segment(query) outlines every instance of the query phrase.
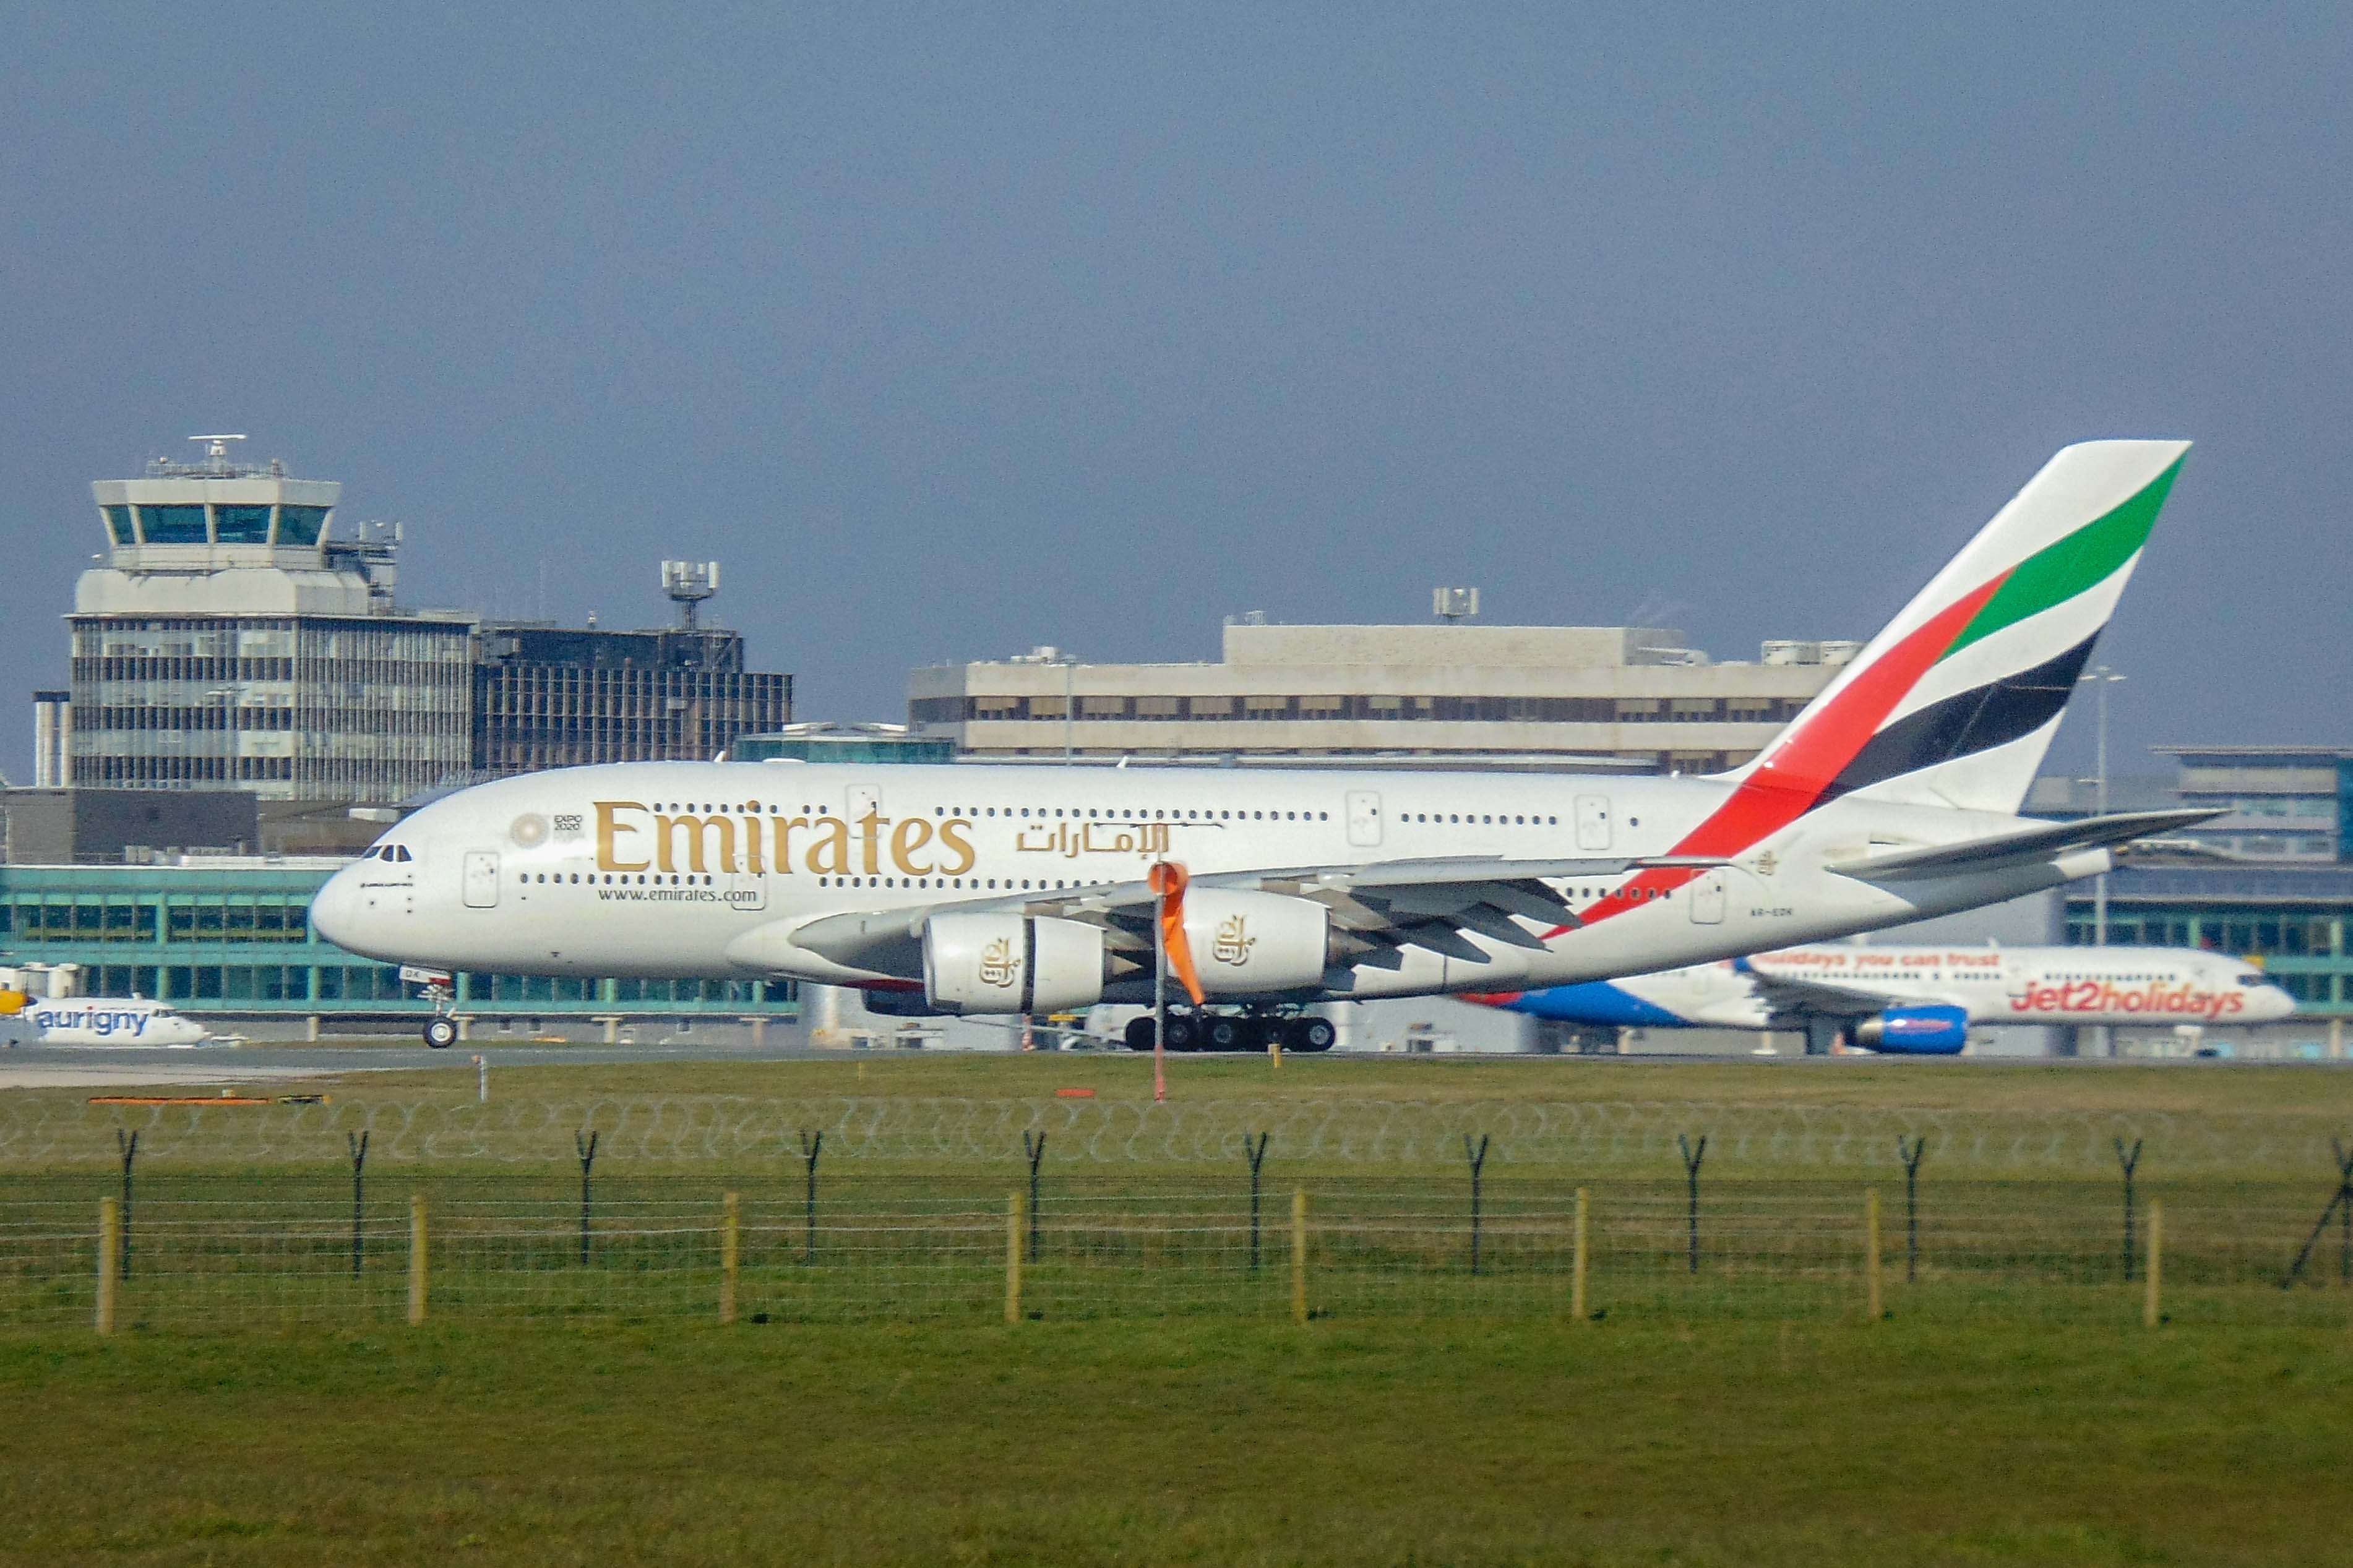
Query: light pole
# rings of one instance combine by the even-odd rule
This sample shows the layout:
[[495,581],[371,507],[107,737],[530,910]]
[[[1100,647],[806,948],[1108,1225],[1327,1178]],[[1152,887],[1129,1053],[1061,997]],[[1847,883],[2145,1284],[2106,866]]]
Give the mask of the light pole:
[[[2079,684],[2092,684],[2095,696],[2095,814],[2105,816],[2109,809],[2108,726],[2109,688],[2127,678],[2103,665],[2079,678]],[[2094,946],[2107,946],[2107,878],[2104,872],[2094,879]]]
[[[2092,685],[2095,697],[2095,807],[2097,815],[2105,816],[2109,809],[2108,727],[2109,689],[2126,679],[2103,664],[2077,679],[2079,683]],[[2094,879],[2094,947],[2105,948],[2108,943],[2108,878],[2104,871]],[[2098,1026],[2099,1054],[2105,1057],[2115,1055],[2112,1026]]]

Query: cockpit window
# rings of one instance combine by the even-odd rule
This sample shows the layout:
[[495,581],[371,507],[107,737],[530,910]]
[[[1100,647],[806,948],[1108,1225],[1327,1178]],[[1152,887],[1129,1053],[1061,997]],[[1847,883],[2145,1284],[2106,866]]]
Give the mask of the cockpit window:
[[2269,984],[2267,975],[2258,973],[2242,973],[2236,976],[2236,983],[2242,986],[2255,987]]
[[394,844],[378,844],[366,850],[362,858],[405,863],[413,862],[413,857],[405,846]]

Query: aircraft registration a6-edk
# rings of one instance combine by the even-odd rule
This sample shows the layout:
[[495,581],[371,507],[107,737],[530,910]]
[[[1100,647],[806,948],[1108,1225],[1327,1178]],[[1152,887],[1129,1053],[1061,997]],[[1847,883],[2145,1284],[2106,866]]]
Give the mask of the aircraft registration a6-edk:
[[[1195,1021],[1220,1045],[1264,1017],[1314,1002],[1535,987],[1637,973],[1845,935],[2010,898],[2109,868],[2112,846],[2211,815],[2144,812],[2054,825],[2016,815],[2098,634],[2111,616],[2188,447],[2179,441],[2101,441],[2060,451],[1751,764],[1710,777],[1291,769],[648,763],[558,770],[475,785],[419,809],[327,883],[311,907],[318,931],[352,952],[431,968],[567,975],[788,979],[866,988],[945,1013],[1011,1015],[1148,1000],[1164,972],[1209,1011]],[[1322,1020],[1291,1018],[1287,1038],[1311,1047],[1331,1037]],[[455,1029],[437,1017],[427,1038],[445,1045]]]

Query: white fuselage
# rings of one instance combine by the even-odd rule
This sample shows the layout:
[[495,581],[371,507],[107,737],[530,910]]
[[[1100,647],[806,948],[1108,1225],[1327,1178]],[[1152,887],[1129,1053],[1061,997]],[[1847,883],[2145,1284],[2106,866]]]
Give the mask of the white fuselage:
[[322,935],[356,953],[445,969],[562,974],[797,979],[830,984],[905,983],[906,975],[850,967],[797,944],[795,931],[823,917],[1067,898],[1079,889],[1139,882],[1156,860],[1183,864],[1196,880],[1225,873],[1450,859],[1612,861],[1609,871],[1548,879],[1582,921],[1565,930],[1522,919],[1540,951],[1473,935],[1485,963],[1408,946],[1398,966],[1334,970],[1323,994],[1335,998],[1438,994],[1621,975],[1839,936],[2016,896],[2108,868],[2106,850],[2075,850],[2050,861],[1880,885],[1830,872],[1826,865],[1903,848],[1952,844],[2019,826],[2011,816],[1843,797],[1719,852],[1727,863],[1694,873],[1619,868],[1614,861],[1668,854],[1732,796],[1729,780],[1527,773],[1051,766],[648,763],[559,770],[480,784],[419,810],[321,890],[312,917]]
[[1971,1025],[2249,1024],[2274,1021],[2293,1014],[2294,998],[2240,959],[2192,950],[2141,947],[2047,947],[2016,948],[1839,944],[1760,953],[1739,963],[1724,962],[1618,979],[1614,988],[1691,1027],[1787,1028],[1795,1010],[1776,1007],[1772,982],[1780,981],[1883,998],[1888,1006],[1946,1005],[1963,1007]]
[[201,1025],[178,1014],[167,1004],[153,1000],[86,997],[37,999],[28,1004],[22,1014],[39,1044],[56,1046],[127,1046],[166,1047],[196,1045],[213,1038]]

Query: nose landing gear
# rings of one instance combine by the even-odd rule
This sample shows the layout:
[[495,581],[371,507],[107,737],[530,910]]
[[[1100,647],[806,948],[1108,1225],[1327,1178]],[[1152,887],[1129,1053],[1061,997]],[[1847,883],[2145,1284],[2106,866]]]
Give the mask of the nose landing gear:
[[[1283,1050],[1314,1053],[1330,1050],[1337,1033],[1328,1019],[1310,1015],[1278,1016],[1254,1014],[1172,1010],[1168,1015],[1166,1049],[1178,1052],[1254,1052],[1265,1049],[1271,1038],[1279,1040]],[[1153,1048],[1154,1018],[1147,1013],[1127,1023],[1124,1041],[1129,1049],[1146,1053]]]

